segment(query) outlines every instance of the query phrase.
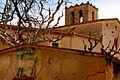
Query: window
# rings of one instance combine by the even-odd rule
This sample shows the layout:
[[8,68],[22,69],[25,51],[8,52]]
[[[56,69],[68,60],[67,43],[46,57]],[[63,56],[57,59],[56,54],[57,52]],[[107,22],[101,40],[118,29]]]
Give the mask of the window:
[[106,23],[107,28],[108,27],[108,23]]
[[52,43],[52,46],[55,47],[59,47],[59,43]]
[[112,33],[115,33],[113,30]]
[[94,20],[94,10],[92,13],[92,20]]
[[83,17],[80,18],[80,23],[83,22]]
[[83,13],[81,9],[80,11],[79,14],[80,12],[80,17],[83,17]]
[[75,23],[74,22],[74,12],[71,12],[71,24]]
[[116,31],[117,30],[117,26],[115,26]]
[[80,19],[80,23],[83,22],[83,13],[81,9],[79,12]]

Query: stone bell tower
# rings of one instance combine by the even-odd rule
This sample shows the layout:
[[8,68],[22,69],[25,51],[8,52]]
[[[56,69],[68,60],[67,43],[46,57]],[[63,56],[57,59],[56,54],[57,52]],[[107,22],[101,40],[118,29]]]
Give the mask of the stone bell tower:
[[98,8],[97,8],[88,2],[87,3],[83,4],[85,3],[82,3],[79,5],[76,4],[75,6],[66,7],[65,10],[65,25],[75,24],[85,22],[94,20],[98,19]]

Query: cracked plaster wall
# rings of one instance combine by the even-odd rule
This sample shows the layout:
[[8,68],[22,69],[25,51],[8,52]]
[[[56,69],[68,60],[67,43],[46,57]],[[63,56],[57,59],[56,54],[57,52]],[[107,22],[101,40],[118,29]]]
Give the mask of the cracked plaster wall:
[[[109,70],[107,70],[107,65],[103,56],[99,56],[83,55],[79,55],[78,52],[74,51],[66,50],[62,50],[54,48],[52,49],[53,48],[49,49],[49,48],[47,49],[35,49],[35,53],[37,53],[38,59],[38,61],[36,65],[36,72],[35,76],[39,79],[37,80],[112,80],[112,78],[107,79],[106,76],[112,77],[112,73],[110,73],[112,69],[109,65]],[[17,66],[16,63],[17,63],[15,59],[15,55],[16,51],[8,53],[1,55],[0,56],[0,80],[12,80],[12,79],[15,75],[15,67]],[[30,65],[31,64],[26,64],[26,66]]]

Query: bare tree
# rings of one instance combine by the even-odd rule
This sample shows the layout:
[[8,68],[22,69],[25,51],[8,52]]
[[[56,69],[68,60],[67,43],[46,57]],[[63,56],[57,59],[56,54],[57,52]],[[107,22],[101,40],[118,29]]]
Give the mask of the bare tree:
[[98,44],[99,43],[102,41],[103,36],[102,36],[98,39],[94,38],[94,41],[93,39],[90,35],[90,39],[89,37],[88,40],[89,46],[85,44],[85,41],[83,39],[84,50],[87,51],[92,52],[93,50]]
[[[95,47],[98,45],[99,42],[101,44],[101,53],[102,55],[105,55],[105,59],[108,64],[111,64],[111,62],[113,60],[117,61],[118,63],[120,63],[119,59],[118,58],[116,55],[119,54],[120,48],[118,47],[119,45],[118,45],[118,38],[119,38],[119,36],[115,38],[114,39],[113,42],[112,41],[109,41],[108,45],[106,45],[106,47],[105,47],[105,44],[103,44],[103,36],[100,37],[99,39],[96,39],[94,40],[90,37],[90,38],[88,38],[88,42],[90,46],[88,46],[88,44],[85,43],[85,41],[83,40],[84,50],[85,50],[85,52],[81,54],[86,54],[86,51],[87,51],[93,55],[95,54],[97,54],[93,52],[92,52]],[[93,40],[93,41],[92,41]],[[93,54],[92,53],[93,53]]]
[[[109,56],[114,57],[114,54],[115,56],[118,52],[119,54],[120,48],[118,46],[118,39],[119,37],[114,38],[114,41],[113,42],[111,41],[110,40],[108,44],[105,48],[105,44],[103,44],[103,36],[102,36],[98,39],[94,39],[94,41],[91,37],[90,35],[90,38],[88,38],[89,47],[86,43],[85,45],[85,41],[83,39],[84,50],[87,51],[92,52],[95,47],[100,43],[101,45],[101,53],[105,54],[106,55],[111,55]],[[92,42],[92,40],[93,40],[93,41]]]
[[107,46],[105,48],[104,45],[101,41],[102,48],[101,46],[101,54],[102,52],[105,56],[105,58],[108,64],[109,63],[110,64],[113,58],[114,59],[119,60],[115,58],[115,55],[119,53],[120,49],[118,46],[118,39],[120,37],[114,38],[113,44],[110,40]]
[[[54,33],[54,27],[56,27],[60,20],[63,15],[63,9],[62,7],[66,5],[69,1],[70,0],[6,0],[4,5],[2,5],[3,7],[0,12],[0,23],[5,25],[2,27],[0,27],[0,35],[7,44],[12,45],[16,45],[30,43],[37,43],[45,41],[51,41],[56,40],[56,41],[61,39],[64,37],[60,35],[59,35],[55,37],[50,37],[50,35],[53,31]],[[10,25],[13,24],[17,26],[11,27],[11,28],[6,25]],[[11,34],[10,29],[14,29],[14,30]],[[58,16],[58,13],[62,13],[60,14]]]

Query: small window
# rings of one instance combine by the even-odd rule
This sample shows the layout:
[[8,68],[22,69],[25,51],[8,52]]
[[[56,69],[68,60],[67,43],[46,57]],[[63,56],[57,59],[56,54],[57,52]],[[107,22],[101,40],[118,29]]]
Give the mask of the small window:
[[81,9],[79,12],[81,18],[82,16],[83,18],[83,13]]
[[112,33],[115,33],[113,30]]
[[80,23],[83,22],[83,11],[81,9],[79,12],[79,17],[80,15],[79,19],[80,17]]
[[116,31],[117,30],[117,26],[115,26]]
[[71,12],[71,24],[74,24],[74,12]]
[[94,20],[94,10],[92,13],[92,20]]
[[52,46],[55,47],[59,47],[59,43],[52,43]]
[[106,23],[107,28],[108,27],[108,23]]

